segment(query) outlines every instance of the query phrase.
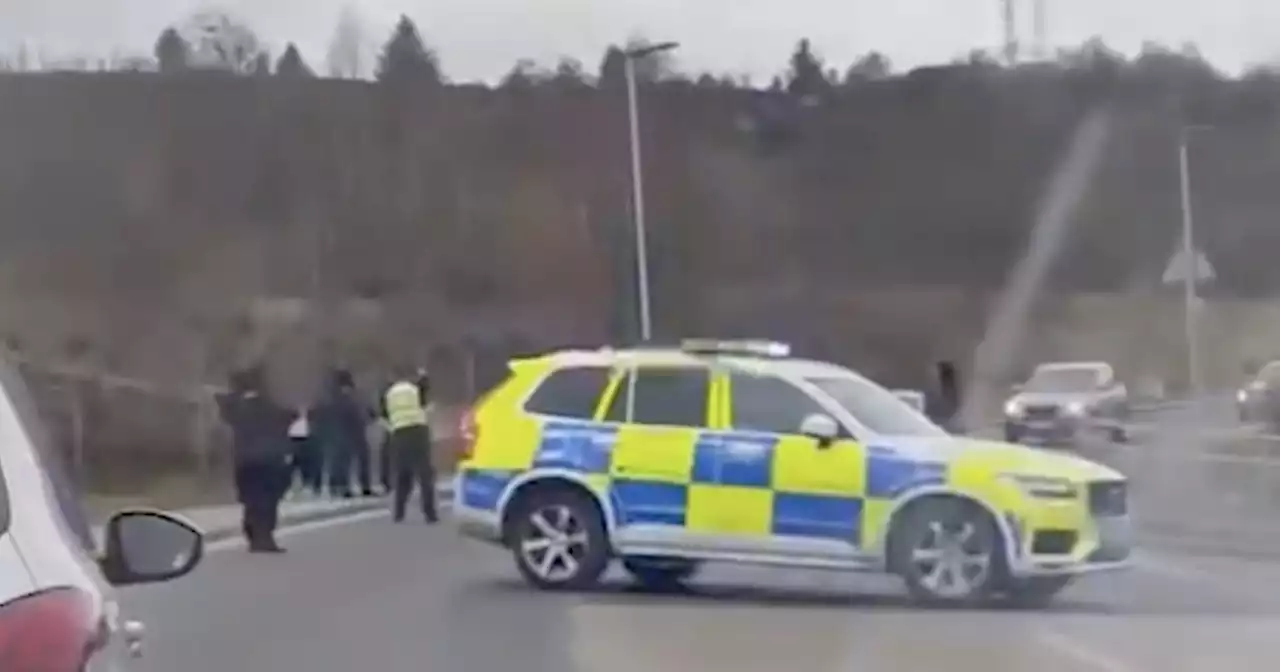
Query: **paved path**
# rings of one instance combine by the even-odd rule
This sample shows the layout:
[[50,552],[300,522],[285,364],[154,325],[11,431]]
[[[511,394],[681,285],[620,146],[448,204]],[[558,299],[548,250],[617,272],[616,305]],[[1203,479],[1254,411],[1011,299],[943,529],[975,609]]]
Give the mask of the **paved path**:
[[312,523],[284,534],[287,556],[252,556],[228,541],[214,543],[203,567],[184,580],[123,591],[125,614],[148,623],[148,650],[137,669],[141,672],[376,670],[380,672],[650,672],[657,670],[764,672],[792,669],[808,672],[918,672],[936,669],[960,672],[1271,672],[1280,635],[1280,566],[1233,561],[1146,556],[1134,573],[1083,580],[1051,611],[922,611],[907,606],[895,581],[874,577],[750,568],[719,568],[706,573],[690,596],[646,595],[631,592],[619,576],[601,592],[575,595],[540,594],[521,585],[505,551],[458,538],[449,527],[391,523],[381,511],[345,520]]

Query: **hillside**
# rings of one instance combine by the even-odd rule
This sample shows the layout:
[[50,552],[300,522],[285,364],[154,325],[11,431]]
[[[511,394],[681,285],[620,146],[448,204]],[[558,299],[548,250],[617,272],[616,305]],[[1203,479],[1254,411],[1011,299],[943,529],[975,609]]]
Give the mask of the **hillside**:
[[[231,362],[265,352],[290,372],[308,369],[317,332],[335,355],[367,369],[405,352],[479,341],[501,348],[599,341],[628,331],[631,232],[624,96],[617,85],[554,81],[495,89],[465,86],[416,91],[365,82],[185,74],[103,73],[0,75],[0,247],[4,300],[0,328],[20,347],[52,357],[87,357],[108,369],[182,381],[220,376]],[[1280,80],[1262,74],[1240,81],[1221,79],[1196,60],[1162,52],[1127,65],[1087,52],[1063,64],[1004,69],[978,62],[833,88],[810,105],[778,91],[745,90],[710,80],[653,83],[642,90],[646,183],[656,325],[659,333],[766,333],[845,359],[872,360],[889,375],[914,377],[924,356],[969,356],[990,301],[1023,251],[1044,187],[1085,111],[1103,108],[1112,117],[1112,143],[1051,276],[1054,293],[1152,292],[1179,233],[1176,133],[1186,123],[1212,123],[1216,130],[1194,136],[1192,182],[1199,234],[1220,275],[1210,292],[1233,297],[1268,296],[1280,288],[1280,268],[1270,261],[1280,230],[1271,222],[1280,203],[1280,141],[1275,122]],[[875,298],[933,287],[957,299],[929,308]],[[863,309],[835,309],[861,296]]]

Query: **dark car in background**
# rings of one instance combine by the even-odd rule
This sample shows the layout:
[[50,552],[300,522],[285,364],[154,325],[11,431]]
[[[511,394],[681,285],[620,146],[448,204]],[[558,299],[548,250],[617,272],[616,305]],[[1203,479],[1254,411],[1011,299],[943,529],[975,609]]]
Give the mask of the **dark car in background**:
[[1015,386],[1013,395],[1006,401],[1004,411],[1004,436],[1010,442],[1053,444],[1072,444],[1089,435],[1099,435],[1117,443],[1127,440],[1126,426],[1129,416],[1129,398],[1126,386],[1115,378],[1114,368],[1104,362],[1056,362],[1040,364],[1024,384]]
[[1273,360],[1260,367],[1236,392],[1236,406],[1239,419],[1243,423],[1264,425],[1273,431],[1280,426],[1280,360]]

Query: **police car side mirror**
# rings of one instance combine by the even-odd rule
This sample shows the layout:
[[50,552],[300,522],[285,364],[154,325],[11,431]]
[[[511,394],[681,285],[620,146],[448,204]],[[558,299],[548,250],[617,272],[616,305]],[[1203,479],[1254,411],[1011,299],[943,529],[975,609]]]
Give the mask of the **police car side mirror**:
[[827,415],[818,413],[807,415],[802,421],[800,427],[800,433],[814,439],[818,442],[819,447],[825,448],[835,441],[839,432],[839,427],[835,420]]

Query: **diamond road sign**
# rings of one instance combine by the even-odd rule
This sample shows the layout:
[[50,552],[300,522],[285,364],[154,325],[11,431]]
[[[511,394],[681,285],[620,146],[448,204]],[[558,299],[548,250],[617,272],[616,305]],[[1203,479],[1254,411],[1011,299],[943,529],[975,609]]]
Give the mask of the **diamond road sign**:
[[[1186,281],[1191,265],[1187,263],[1187,255],[1184,249],[1179,248],[1169,260],[1162,276],[1162,284],[1178,284]],[[1193,252],[1195,258],[1193,279],[1198,284],[1214,280],[1216,276],[1214,268],[1202,251],[1197,250]]]

